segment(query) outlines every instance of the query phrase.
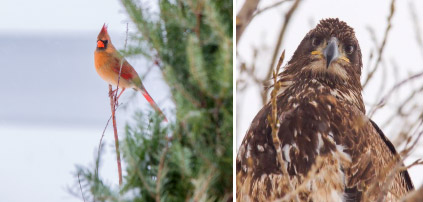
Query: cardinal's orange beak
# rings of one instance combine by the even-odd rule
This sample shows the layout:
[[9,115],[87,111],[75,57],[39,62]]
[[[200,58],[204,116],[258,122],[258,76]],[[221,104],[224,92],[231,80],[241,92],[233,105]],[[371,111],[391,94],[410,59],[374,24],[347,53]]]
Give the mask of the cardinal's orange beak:
[[100,48],[104,48],[105,47],[103,42],[100,40],[98,40],[97,43],[97,47]]

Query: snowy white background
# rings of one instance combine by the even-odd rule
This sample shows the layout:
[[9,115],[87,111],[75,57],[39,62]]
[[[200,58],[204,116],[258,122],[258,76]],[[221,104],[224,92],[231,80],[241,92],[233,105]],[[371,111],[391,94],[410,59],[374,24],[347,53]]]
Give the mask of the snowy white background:
[[[367,1],[363,0],[348,1],[322,0],[306,0],[301,3],[292,18],[282,44],[281,52],[286,50],[284,65],[289,60],[300,42],[308,31],[314,27],[321,18],[337,17],[346,22],[354,28],[362,51],[364,67],[363,72],[368,71],[368,58],[371,50],[375,46],[366,27],[373,27],[379,43],[381,42],[386,28],[390,5],[390,1],[378,0]],[[363,95],[367,110],[371,109],[368,104],[374,104],[379,88],[380,79],[383,77],[387,78],[390,85],[383,88],[384,92],[390,89],[395,82],[393,78],[405,78],[412,73],[423,72],[423,54],[416,43],[416,36],[409,9],[409,3],[413,2],[417,12],[421,28],[423,21],[423,1],[397,1],[395,13],[392,21],[393,26],[388,38],[388,42],[385,48],[384,57],[388,58],[388,62],[395,61],[400,68],[396,76],[390,69],[386,75],[377,73],[364,92]],[[249,24],[237,46],[238,54],[247,64],[251,64],[253,56],[253,48],[258,48],[262,50],[256,68],[265,67],[263,71],[257,70],[262,79],[267,72],[284,16],[291,5],[289,2],[260,14]],[[258,86],[254,86],[241,93],[237,92],[237,137],[236,148],[238,148],[253,118],[262,107],[259,95],[262,88]],[[415,186],[420,186],[423,181],[423,166],[416,166],[409,170]],[[394,112],[388,104],[373,117],[376,123],[383,123],[388,116]],[[423,158],[423,145],[421,141],[417,148],[405,162],[409,164],[418,158]],[[389,127],[383,128],[387,136],[391,139],[395,138],[390,135],[390,131],[394,131],[401,126],[394,123]],[[268,0],[260,2],[259,7],[260,9],[279,1]],[[411,89],[407,87],[400,89],[400,93],[409,93]],[[237,13],[245,1],[241,0],[237,2]],[[415,83],[421,83],[421,79]],[[418,96],[423,99],[423,95]]]

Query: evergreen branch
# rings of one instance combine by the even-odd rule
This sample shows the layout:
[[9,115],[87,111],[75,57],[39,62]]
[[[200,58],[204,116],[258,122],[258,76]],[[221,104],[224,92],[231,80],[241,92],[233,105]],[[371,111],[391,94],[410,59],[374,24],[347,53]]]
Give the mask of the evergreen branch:
[[160,190],[161,186],[162,172],[164,167],[164,163],[168,150],[168,142],[166,142],[166,145],[164,149],[160,159],[159,168],[157,173],[156,190],[156,202],[160,202]]
[[202,185],[200,189],[200,191],[199,191],[194,195],[193,200],[194,201],[201,201],[201,199],[204,194],[209,186],[211,180],[216,171],[215,169],[211,169],[211,170],[207,176],[206,175],[206,179],[205,181]]
[[221,40],[222,43],[226,43],[231,42],[232,44],[232,40],[229,40],[227,34],[226,30],[229,28],[225,26],[227,25],[222,23],[221,22],[219,19],[219,15],[217,12],[212,0],[208,0],[209,4],[209,6],[205,7],[204,12],[205,12],[205,16],[207,20],[209,25],[214,31]]
[[212,96],[208,90],[209,89],[208,80],[203,64],[201,51],[199,47],[198,40],[192,36],[188,39],[187,53],[189,65],[189,69],[193,79],[194,79],[196,83],[202,92],[204,94],[208,96]]
[[[129,159],[128,159],[130,166],[135,168],[134,170],[136,175],[137,175],[140,180],[142,184],[142,187],[146,189],[148,194],[153,198],[155,198],[155,195],[151,187],[147,182],[140,169],[137,169],[137,163],[134,159],[132,155],[136,153],[133,151],[127,151]],[[128,141],[128,139],[124,139],[127,141]]]
[[[214,82],[220,85],[221,89],[219,97],[223,97],[227,92],[229,90],[234,90],[229,88],[230,84],[228,86],[227,82],[230,82],[232,85],[233,74],[232,61],[232,48],[233,42],[232,38],[227,36],[226,31],[228,29],[222,21],[214,5],[208,1],[211,6],[205,7],[204,11],[206,19],[209,23],[212,29],[216,32],[218,37],[220,38],[219,42],[220,46],[221,54],[220,58],[222,59],[222,65],[219,71],[214,72],[220,76],[213,77],[218,81]],[[216,102],[219,103],[218,99]]]

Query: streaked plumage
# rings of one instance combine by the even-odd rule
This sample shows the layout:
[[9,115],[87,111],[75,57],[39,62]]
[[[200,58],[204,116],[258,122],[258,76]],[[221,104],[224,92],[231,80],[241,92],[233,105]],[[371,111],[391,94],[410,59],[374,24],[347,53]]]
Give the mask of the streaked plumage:
[[[279,125],[278,138],[281,143],[280,148],[275,148],[272,138],[268,117],[272,110],[271,103],[264,106],[253,120],[238,151],[236,163],[237,181],[237,201],[266,201],[286,199],[293,189],[299,191],[293,195],[302,201],[361,201],[365,198],[371,201],[379,197],[386,174],[390,169],[394,161],[396,153],[395,149],[376,124],[365,116],[365,109],[361,93],[362,89],[360,79],[362,65],[360,48],[352,28],[337,19],[325,19],[307,34],[278,78],[282,88],[277,96],[277,108]],[[382,201],[397,201],[414,187],[407,172],[398,172]],[[277,150],[279,150],[289,175],[289,179],[283,176],[281,166],[277,159]]]

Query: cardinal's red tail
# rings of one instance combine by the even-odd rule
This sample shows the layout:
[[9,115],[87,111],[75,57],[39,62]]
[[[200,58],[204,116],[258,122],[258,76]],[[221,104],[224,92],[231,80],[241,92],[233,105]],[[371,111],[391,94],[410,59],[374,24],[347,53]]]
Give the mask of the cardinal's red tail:
[[164,119],[165,122],[169,122],[168,121],[166,117],[155,102],[152,98],[148,93],[146,90],[141,90],[142,95],[143,95],[153,108],[158,112],[159,112]]

